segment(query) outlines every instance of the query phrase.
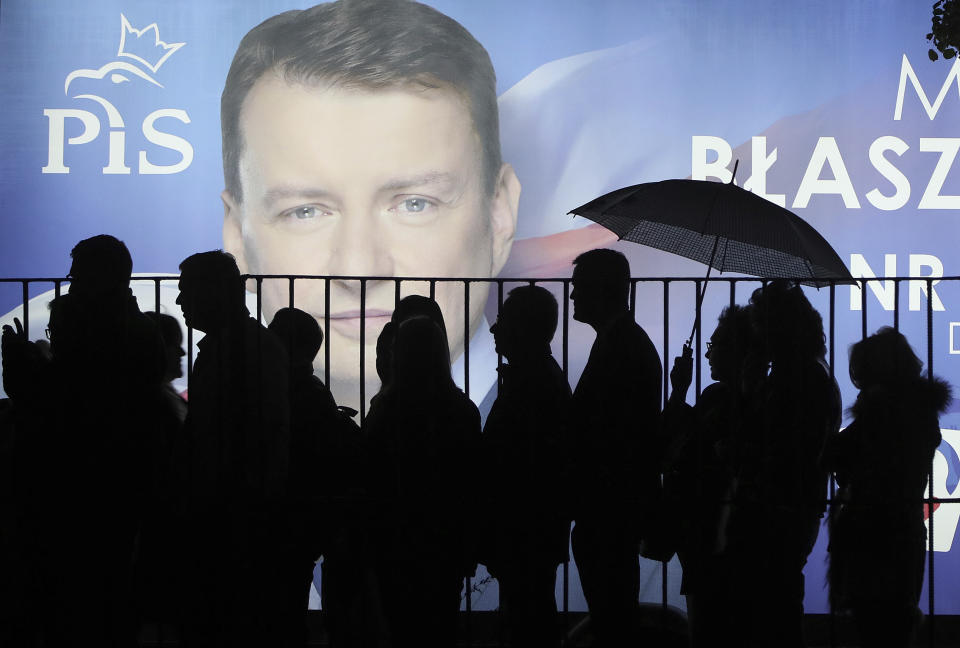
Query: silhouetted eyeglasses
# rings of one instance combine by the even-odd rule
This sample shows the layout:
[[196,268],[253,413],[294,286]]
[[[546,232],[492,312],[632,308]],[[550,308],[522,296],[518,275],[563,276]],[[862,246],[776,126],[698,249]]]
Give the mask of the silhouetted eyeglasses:
[[713,346],[713,342],[709,341],[707,341],[706,344],[706,352],[710,352]]
[[46,327],[45,330],[45,335],[47,340],[50,340],[51,336],[51,331],[49,327]]

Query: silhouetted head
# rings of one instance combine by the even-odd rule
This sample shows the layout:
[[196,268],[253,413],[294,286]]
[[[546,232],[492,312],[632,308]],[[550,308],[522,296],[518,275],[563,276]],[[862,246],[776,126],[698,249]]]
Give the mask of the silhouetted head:
[[525,357],[549,355],[551,342],[556,331],[558,319],[558,304],[552,293],[543,287],[527,285],[512,289],[501,307],[496,322],[491,326],[490,330],[494,337],[497,352],[504,355],[512,364]]
[[826,355],[825,336],[821,317],[795,282],[784,280],[775,280],[754,291],[750,300],[752,320],[759,344],[765,348],[768,357],[772,362],[796,360],[820,360]]
[[712,379],[735,387],[739,385],[740,377],[744,368],[744,364],[749,355],[757,353],[748,306],[733,305],[724,309],[719,317],[717,326],[710,338],[705,355],[710,367]]
[[312,372],[312,364],[323,343],[323,333],[315,318],[311,315],[297,308],[287,307],[278,310],[268,327],[272,332],[276,334],[288,352],[291,366],[296,367],[310,367]]
[[122,293],[128,288],[132,271],[132,258],[124,243],[111,235],[101,234],[81,241],[75,245],[71,252],[72,263],[68,276],[71,280],[69,292],[83,298],[97,298]]
[[149,311],[144,314],[156,324],[163,342],[165,353],[165,370],[164,381],[168,382],[184,375],[182,364],[182,359],[186,354],[183,348],[183,335],[181,327],[177,319],[170,315],[153,311]]
[[890,327],[883,327],[874,334],[852,345],[849,353],[850,361],[849,370],[852,383],[860,390],[880,385],[892,385],[909,383],[920,378],[923,364],[914,352],[906,338],[902,334]]
[[178,286],[180,293],[176,301],[182,308],[187,325],[207,333],[237,322],[247,315],[244,286],[235,259],[230,255],[220,250],[194,254],[183,261],[180,265],[181,274]]
[[398,325],[407,320],[416,317],[426,317],[437,325],[443,336],[444,344],[448,342],[448,337],[443,315],[438,303],[429,297],[421,295],[408,295],[398,302],[391,316],[391,322]]
[[435,322],[427,317],[418,316],[403,321],[398,325],[394,347],[393,382],[397,392],[403,398],[429,397],[455,388],[442,332]]
[[376,348],[376,370],[381,382],[381,389],[389,384],[392,379],[393,353],[393,348],[395,341],[397,325],[392,321],[385,324],[377,339]]
[[[89,310],[82,307],[78,302],[78,297],[72,293],[62,294],[51,301],[49,307],[48,335],[50,343],[50,352],[54,360],[62,365],[82,363],[87,361],[82,360],[89,346],[87,336],[89,321],[88,315]],[[90,370],[96,369],[90,366]]]
[[627,312],[630,287],[630,269],[628,260],[622,253],[609,249],[596,249],[581,254],[574,260],[573,289],[570,296],[574,304],[574,319],[595,327],[600,326]]

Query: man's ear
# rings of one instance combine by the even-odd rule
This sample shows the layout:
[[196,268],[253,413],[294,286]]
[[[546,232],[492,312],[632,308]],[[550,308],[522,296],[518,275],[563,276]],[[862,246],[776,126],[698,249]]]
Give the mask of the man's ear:
[[492,257],[491,276],[497,276],[509,257],[516,230],[521,186],[514,170],[510,164],[504,163],[501,167],[491,202]]
[[239,206],[228,191],[224,190],[220,195],[224,206],[223,237],[223,250],[234,256],[241,274],[247,274],[248,268],[244,248],[242,230],[242,214]]

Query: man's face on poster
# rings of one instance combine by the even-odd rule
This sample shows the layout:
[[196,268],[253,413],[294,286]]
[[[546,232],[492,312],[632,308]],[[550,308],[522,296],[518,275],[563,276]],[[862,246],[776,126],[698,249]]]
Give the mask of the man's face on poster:
[[[413,88],[347,89],[322,84],[305,85],[289,83],[270,72],[256,83],[243,104],[240,123],[243,140],[240,175],[243,197],[241,204],[225,191],[224,245],[245,273],[365,276],[494,277],[508,257],[515,226],[520,187],[509,165],[502,166],[492,192],[484,186],[482,147],[464,100],[454,90]],[[359,398],[361,282],[336,279],[329,284],[331,383],[339,400],[347,404]],[[452,359],[463,353],[465,323],[469,321],[471,334],[482,321],[489,285],[471,283],[469,312],[464,309],[463,282],[437,282],[434,293],[446,320]],[[395,306],[395,282],[371,280],[366,283],[365,310],[366,382],[376,382],[374,343]],[[326,311],[324,281],[302,279],[295,284],[294,304],[323,322]],[[262,297],[265,321],[291,301],[287,280],[263,280]],[[430,294],[427,282],[403,282],[400,294]],[[322,373],[324,354],[322,350],[314,367]]]

